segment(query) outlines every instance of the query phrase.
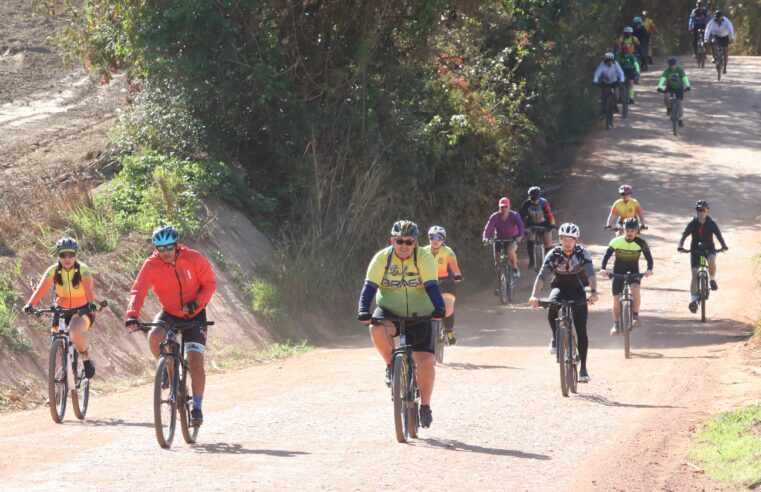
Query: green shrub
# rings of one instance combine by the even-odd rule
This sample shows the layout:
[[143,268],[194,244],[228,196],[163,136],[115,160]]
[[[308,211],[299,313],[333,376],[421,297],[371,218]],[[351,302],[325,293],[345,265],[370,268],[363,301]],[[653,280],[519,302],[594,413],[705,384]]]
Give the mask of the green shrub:
[[261,279],[257,279],[250,284],[248,293],[251,299],[252,310],[271,321],[277,322],[283,320],[285,313],[281,292],[277,285],[267,280]]
[[32,347],[31,343],[27,337],[17,329],[14,323],[18,315],[18,311],[14,306],[16,302],[21,297],[21,293],[13,290],[10,281],[6,278],[0,278],[0,337],[9,348],[14,352],[21,353],[29,351]]
[[113,251],[118,244],[119,232],[115,226],[111,214],[102,207],[98,208],[91,207],[84,204],[79,204],[68,210],[66,213],[68,221],[75,235],[79,240],[80,246],[85,247],[97,252],[106,252]]

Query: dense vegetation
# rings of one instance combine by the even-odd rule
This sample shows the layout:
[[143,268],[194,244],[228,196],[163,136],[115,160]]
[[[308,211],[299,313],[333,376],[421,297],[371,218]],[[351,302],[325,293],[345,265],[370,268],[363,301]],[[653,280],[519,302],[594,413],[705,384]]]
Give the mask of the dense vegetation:
[[[353,299],[369,254],[380,246],[392,221],[410,217],[425,227],[438,222],[453,231],[452,240],[464,253],[499,195],[520,198],[527,183],[541,183],[554,164],[550,158],[555,147],[581,131],[594,114],[590,74],[621,24],[641,9],[637,2],[582,0],[387,0],[378,2],[337,0],[187,0],[179,3],[167,0],[61,0],[48,4],[71,21],[59,36],[75,58],[84,61],[93,75],[105,80],[118,70],[128,72],[133,100],[113,138],[123,153],[124,170],[116,181],[108,212],[125,228],[136,215],[149,215],[151,225],[163,215],[186,225],[186,231],[197,232],[197,211],[181,198],[236,185],[221,196],[233,196],[280,245],[279,267],[273,270],[293,310],[309,306],[309,293],[320,292],[320,304],[330,306]],[[674,20],[673,12],[689,12],[689,2],[652,2],[654,16]],[[181,196],[157,211],[149,192]],[[196,184],[196,176],[208,181],[219,176],[213,187]]]

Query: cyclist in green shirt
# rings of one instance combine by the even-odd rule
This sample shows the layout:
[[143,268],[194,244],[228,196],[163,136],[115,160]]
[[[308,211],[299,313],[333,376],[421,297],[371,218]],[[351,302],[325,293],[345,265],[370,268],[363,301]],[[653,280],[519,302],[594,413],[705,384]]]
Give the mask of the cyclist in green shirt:
[[668,58],[668,67],[663,73],[659,80],[657,90],[664,93],[664,103],[667,109],[667,114],[669,114],[669,94],[672,93],[676,94],[676,106],[679,126],[683,127],[683,105],[684,91],[691,91],[690,83],[683,68],[679,66],[675,57]]
[[[640,66],[636,56],[632,51],[625,54],[620,50],[616,55],[615,61],[619,63],[625,75],[625,86],[629,89],[626,95],[629,104],[634,104],[634,89],[633,84],[638,82],[640,71]],[[623,90],[620,98],[624,97]]]

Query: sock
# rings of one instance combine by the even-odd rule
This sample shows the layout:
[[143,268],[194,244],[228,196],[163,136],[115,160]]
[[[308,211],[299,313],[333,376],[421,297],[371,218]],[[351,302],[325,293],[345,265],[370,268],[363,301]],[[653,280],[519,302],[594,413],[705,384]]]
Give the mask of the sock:
[[710,280],[716,281],[716,280],[715,276],[710,276]]
[[696,294],[692,295],[691,296],[691,302],[697,302],[698,298],[698,295]]
[[203,396],[195,396],[195,395],[191,398],[193,398],[193,408],[196,409],[201,409],[202,405]]
[[454,321],[454,314],[451,315],[444,318],[443,323],[445,327],[447,332],[451,332],[453,331]]

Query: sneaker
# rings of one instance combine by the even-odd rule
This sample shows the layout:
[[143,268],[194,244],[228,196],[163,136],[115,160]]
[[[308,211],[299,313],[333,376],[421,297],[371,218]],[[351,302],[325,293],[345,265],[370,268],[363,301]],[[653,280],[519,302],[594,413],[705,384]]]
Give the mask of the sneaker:
[[678,126],[680,127],[684,127],[684,123],[683,120],[679,120],[678,122]]
[[456,339],[452,331],[448,331],[447,334],[447,338],[449,346],[450,345],[456,345]]
[[500,292],[498,288],[496,289],[494,289],[493,294],[498,297],[500,296]]
[[583,368],[580,370],[578,382],[582,383],[587,383],[591,381],[591,378],[588,373],[586,369]]
[[670,108],[667,108],[666,110],[666,114],[667,116],[671,114],[671,112]]
[[723,69],[723,72],[721,73],[726,74],[727,72],[727,70],[725,66]]
[[391,367],[389,364],[386,368],[384,381],[387,387],[391,388],[392,377],[391,374]]
[[425,406],[421,405],[419,411],[420,425],[424,428],[429,428],[432,422],[432,412],[429,406]]
[[714,291],[718,289],[718,286],[716,281],[714,280],[710,280],[710,289]]
[[518,268],[516,267],[514,267],[513,274],[514,272],[514,276],[516,279],[521,277],[520,272]]
[[614,323],[614,324],[610,331],[611,336],[616,336],[621,334],[621,331],[619,327],[618,323]]
[[549,350],[551,354],[556,354],[557,352],[557,343],[555,339],[553,338],[550,343],[549,346]]
[[689,303],[689,309],[692,313],[696,313],[698,308],[698,305],[697,301],[693,301]]
[[85,377],[88,379],[92,379],[94,376],[96,371],[95,370],[95,366],[92,360],[87,360],[83,361]]
[[193,408],[191,411],[191,425],[194,427],[200,427],[203,422],[203,417],[202,410],[199,408]]
[[641,325],[638,314],[633,314],[632,317],[632,326],[635,327],[640,327]]

